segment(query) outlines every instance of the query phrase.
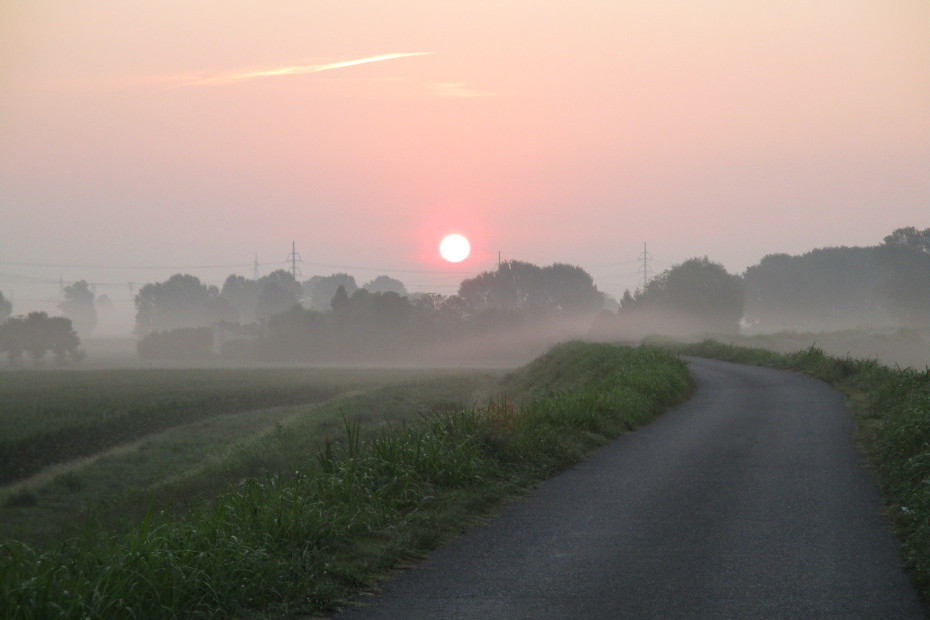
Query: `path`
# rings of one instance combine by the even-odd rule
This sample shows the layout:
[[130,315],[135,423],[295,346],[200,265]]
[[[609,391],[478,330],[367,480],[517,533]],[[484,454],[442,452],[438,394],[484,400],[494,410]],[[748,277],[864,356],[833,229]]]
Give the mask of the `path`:
[[478,527],[428,557],[420,565],[383,584],[379,594],[335,617],[340,619],[423,618],[923,618],[922,606],[902,567],[897,545],[883,516],[878,491],[854,444],[852,418],[840,395],[822,383],[799,374],[705,360],[690,361],[699,387],[692,399],[647,426],[602,448],[586,461],[542,485],[525,500],[508,504],[487,525]]

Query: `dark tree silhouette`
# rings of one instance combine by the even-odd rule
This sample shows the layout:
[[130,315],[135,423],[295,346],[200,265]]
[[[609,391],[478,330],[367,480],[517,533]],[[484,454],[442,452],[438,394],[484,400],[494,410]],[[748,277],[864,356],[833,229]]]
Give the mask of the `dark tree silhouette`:
[[251,280],[239,275],[229,275],[225,281],[219,296],[227,301],[235,308],[240,322],[249,322],[255,320],[255,312],[260,286],[255,280]]
[[747,290],[746,318],[757,330],[774,331],[786,329],[807,331],[853,329],[868,325],[888,326],[930,323],[930,229],[922,231],[912,227],[898,229],[886,237],[882,245],[867,247],[838,247],[818,249],[799,256],[781,254],[765,256],[758,265],[746,269],[744,277]]
[[255,318],[265,320],[276,314],[285,312],[298,303],[303,294],[303,288],[294,278],[291,273],[283,270],[278,270],[258,280],[260,291],[256,300],[255,309]]
[[349,296],[344,286],[340,285],[331,299],[329,304],[334,315],[338,317],[342,317],[348,312],[349,306]]
[[59,306],[66,317],[70,318],[76,331],[83,337],[89,337],[98,322],[97,310],[95,304],[95,295],[86,281],[82,280],[63,288],[64,300]]
[[0,290],[0,323],[4,322],[4,321],[11,316],[12,312],[12,304],[10,300],[6,299]]
[[654,330],[664,333],[698,333],[702,332],[731,333],[738,331],[745,303],[745,295],[741,276],[728,274],[723,266],[704,257],[691,259],[664,272],[649,282],[645,289],[633,295],[625,294],[621,304],[620,317],[642,321],[652,321]]
[[343,273],[338,273],[330,276],[315,276],[304,283],[304,288],[310,307],[320,311],[328,311],[331,307],[331,302],[336,294],[339,287],[342,287],[347,295],[353,294],[358,288],[353,276]]
[[210,326],[219,321],[228,321],[236,318],[235,308],[225,299],[220,297],[219,291],[216,287],[202,284],[199,279],[191,275],[176,274],[163,283],[146,284],[135,297],[135,304],[137,309],[136,322],[136,330],[138,334],[145,335],[153,331],[174,329],[182,327],[197,327]]
[[906,227],[897,229],[884,238],[884,245],[889,246],[901,246],[911,248],[926,253],[930,253],[930,228],[920,230],[915,227]]
[[80,341],[72,326],[71,320],[64,317],[50,317],[44,312],[33,312],[24,317],[13,317],[0,324],[0,352],[5,352],[11,364],[18,365],[22,360],[24,353],[28,353],[36,365],[40,364],[48,352],[53,353],[57,363],[65,363],[70,357],[70,361],[80,361],[84,355],[79,349]]
[[399,280],[390,277],[386,275],[381,275],[367,283],[362,287],[372,293],[395,293],[402,297],[407,295],[406,289],[403,283]]
[[509,314],[515,313],[534,318],[547,318],[583,312],[594,313],[604,305],[604,295],[598,291],[589,274],[579,267],[558,263],[542,268],[530,263],[518,261],[508,261],[501,264],[496,271],[483,273],[460,284],[458,295],[472,314],[488,311]]

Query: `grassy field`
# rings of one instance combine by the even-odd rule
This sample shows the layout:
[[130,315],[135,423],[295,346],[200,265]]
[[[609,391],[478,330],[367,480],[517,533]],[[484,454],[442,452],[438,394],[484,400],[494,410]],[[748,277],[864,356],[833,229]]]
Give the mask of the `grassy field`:
[[401,372],[294,368],[241,370],[193,369],[15,371],[0,372],[0,485],[27,477],[53,463],[82,457],[177,426],[228,413],[279,406],[322,402],[344,392],[398,380],[404,376]]
[[0,481],[0,539],[11,538],[37,544],[55,540],[79,527],[89,511],[104,521],[139,516],[152,506],[186,505],[212,494],[242,478],[289,471],[300,454],[317,450],[326,435],[336,434],[342,415],[369,427],[413,416],[430,407],[469,404],[492,386],[498,375],[482,371],[289,368],[281,369],[185,369],[18,372],[0,373],[0,391],[5,397],[0,405]]
[[[2,510],[36,515],[54,497],[66,503],[68,492],[106,499],[82,529],[61,540],[48,531],[32,533],[41,544],[9,540],[0,547],[0,595],[8,617],[128,617],[151,614],[167,617],[262,617],[306,614],[328,609],[396,565],[435,547],[505,498],[522,491],[578,459],[603,442],[646,421],[687,396],[693,387],[685,366],[672,355],[658,351],[569,342],[503,378],[497,373],[448,373],[363,385],[353,383],[323,404],[285,405],[202,417],[132,441],[97,458],[85,457],[85,464],[8,493]],[[108,496],[107,471],[119,471],[123,487]],[[127,488],[146,475],[144,492]],[[194,453],[212,456],[197,462],[184,459]],[[113,521],[117,513],[127,516],[122,526]],[[142,499],[153,508],[141,514]]]
[[826,381],[844,393],[856,417],[858,439],[874,470],[912,575],[926,600],[930,601],[930,368],[916,369],[885,366],[874,359],[855,359],[851,357],[831,357],[815,346],[788,353],[777,352],[761,347],[740,347],[713,341],[675,348],[682,353],[731,361],[801,371]]

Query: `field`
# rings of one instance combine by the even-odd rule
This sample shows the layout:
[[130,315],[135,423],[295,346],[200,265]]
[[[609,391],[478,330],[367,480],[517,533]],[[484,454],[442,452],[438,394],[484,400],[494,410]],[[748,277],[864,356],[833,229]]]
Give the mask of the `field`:
[[[36,465],[14,471],[0,493],[0,598],[9,618],[133,616],[146,613],[167,617],[276,617],[328,610],[393,567],[438,545],[504,499],[557,472],[612,437],[645,422],[690,393],[692,385],[684,364],[662,351],[569,342],[516,371],[260,369],[0,373],[3,387],[15,396],[2,412],[8,426],[17,430],[3,448],[32,446]],[[50,438],[81,437],[66,460],[41,447]],[[94,437],[97,429],[106,429],[107,442]]]
[[[421,409],[470,403],[495,377],[493,373],[475,371],[297,368],[273,369],[183,369],[2,372],[0,380],[0,506],[0,539],[14,538],[36,544],[59,538],[84,520],[90,508],[97,517],[137,516],[156,503],[185,504],[204,498],[238,479],[286,471],[303,450],[311,454],[327,435],[337,433],[343,415],[368,427],[413,416]],[[275,437],[292,436],[300,432],[300,445],[275,445]]]

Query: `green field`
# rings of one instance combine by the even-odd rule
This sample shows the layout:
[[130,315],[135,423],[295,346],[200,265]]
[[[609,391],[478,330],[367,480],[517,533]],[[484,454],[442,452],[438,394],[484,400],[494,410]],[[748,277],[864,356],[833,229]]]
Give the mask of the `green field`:
[[[186,504],[212,494],[238,479],[288,471],[301,452],[316,451],[325,436],[338,433],[343,415],[368,427],[411,417],[420,411],[443,406],[470,404],[496,380],[496,374],[480,371],[300,368],[274,369],[186,369],[0,372],[0,489],[0,538],[14,538],[35,544],[56,539],[82,522],[89,511],[110,521],[118,516],[137,516],[155,503]],[[284,449],[285,438],[301,438]]]
[[[693,386],[684,364],[673,356],[657,350],[569,342],[516,371],[324,371],[309,369],[74,373],[4,373],[21,409],[6,409],[3,414],[30,422],[17,430],[16,445],[39,444],[48,436],[90,436],[88,429],[112,429],[114,443],[80,450],[78,455],[11,482],[1,490],[0,596],[8,617],[132,617],[151,613],[163,617],[271,617],[314,613],[331,608],[390,569],[437,546],[498,503],[562,469],[611,438],[645,422],[688,395]],[[49,411],[48,427],[22,409]]]

